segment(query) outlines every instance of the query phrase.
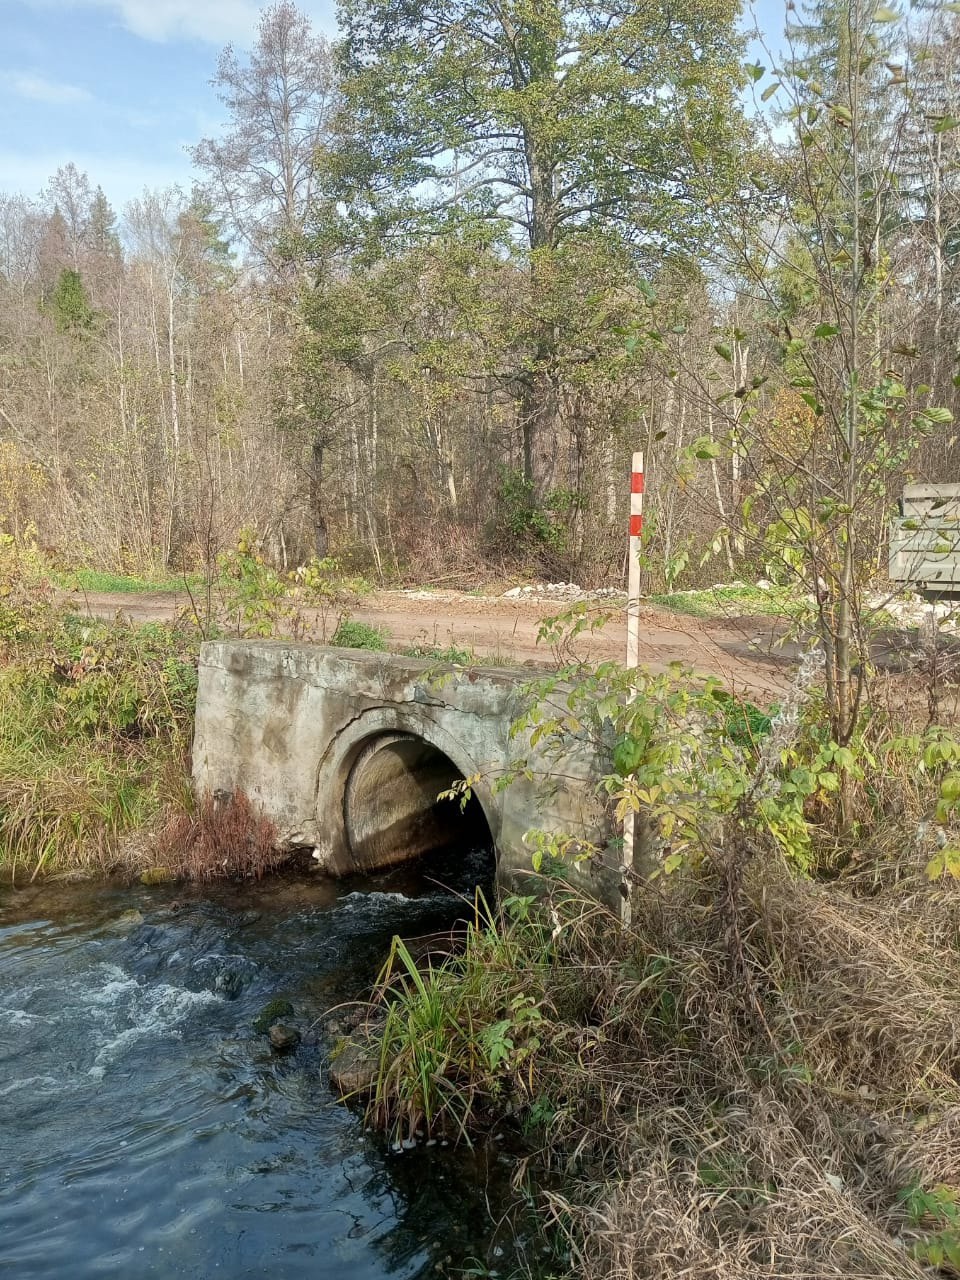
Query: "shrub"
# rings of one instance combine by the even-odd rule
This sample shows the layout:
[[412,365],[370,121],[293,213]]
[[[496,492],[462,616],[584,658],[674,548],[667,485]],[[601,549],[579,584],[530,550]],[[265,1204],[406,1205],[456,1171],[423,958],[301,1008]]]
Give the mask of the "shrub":
[[281,864],[286,856],[278,847],[274,824],[262,814],[254,810],[245,794],[239,792],[223,798],[204,797],[194,814],[184,812],[173,815],[160,830],[153,853],[157,863],[177,878],[204,881],[225,877],[258,878]]
[[342,618],[329,643],[337,647],[382,651],[386,649],[386,635],[381,629],[363,622]]
[[516,468],[503,468],[494,497],[494,513],[488,531],[488,539],[496,549],[509,552],[547,552],[554,556],[561,556],[567,544],[566,522],[575,509],[576,497],[572,490],[552,489],[542,500],[538,500],[533,484]]

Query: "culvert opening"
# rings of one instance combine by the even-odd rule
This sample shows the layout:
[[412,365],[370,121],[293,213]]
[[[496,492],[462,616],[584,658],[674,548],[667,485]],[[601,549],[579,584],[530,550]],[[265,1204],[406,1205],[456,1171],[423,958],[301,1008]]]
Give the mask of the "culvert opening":
[[474,794],[462,808],[459,800],[437,798],[464,778],[462,772],[444,753],[414,734],[389,733],[374,738],[363,747],[352,766],[345,789],[344,802],[345,827],[353,862],[359,871],[370,871],[425,857],[442,861],[450,855],[474,856],[483,850],[493,860],[493,839],[483,808]]

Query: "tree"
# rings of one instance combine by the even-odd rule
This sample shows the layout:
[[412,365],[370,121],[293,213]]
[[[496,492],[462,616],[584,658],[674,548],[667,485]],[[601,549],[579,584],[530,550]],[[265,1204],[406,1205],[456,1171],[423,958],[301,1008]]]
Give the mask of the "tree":
[[569,260],[584,232],[600,233],[632,247],[636,262],[657,265],[670,251],[690,251],[713,231],[693,200],[689,137],[699,139],[701,166],[732,164],[728,146],[737,132],[738,41],[733,29],[738,6],[730,0],[684,0],[668,8],[609,0],[573,5],[563,0],[345,0],[341,7],[344,105],[340,117],[341,146],[329,162],[334,194],[346,201],[353,226],[371,241],[428,236],[466,221],[483,221],[523,256],[531,283],[528,341],[515,377],[524,474],[541,492],[550,477],[545,463],[558,420],[556,305],[549,295],[553,255],[565,249]]
[[[782,104],[782,119],[791,125],[792,137],[770,142],[777,161],[752,175],[757,190],[766,190],[770,172],[782,176],[760,222],[746,201],[740,218],[729,225],[729,279],[755,320],[754,337],[764,366],[729,383],[711,404],[729,423],[723,438],[696,441],[688,456],[711,460],[726,453],[739,461],[748,491],[734,520],[739,534],[783,581],[799,582],[812,603],[812,620],[824,658],[824,717],[837,774],[840,828],[852,830],[855,762],[851,747],[860,731],[870,672],[870,612],[864,599],[886,536],[889,486],[911,465],[924,441],[939,436],[952,417],[910,368],[917,353],[889,321],[889,299],[912,284],[898,273],[898,247],[912,198],[900,180],[906,106],[902,68],[890,61],[888,27],[898,15],[867,0],[828,9],[844,32],[844,43],[833,65],[818,66],[792,52],[762,95]],[[737,349],[749,338],[736,318],[714,347],[722,366],[735,369]],[[717,371],[701,369],[696,376],[704,390]],[[749,69],[758,85],[766,73],[760,65]],[[881,128],[888,140],[882,157],[877,142]]]
[[262,13],[256,43],[247,63],[241,61],[232,45],[223,50],[213,83],[229,113],[228,129],[222,137],[204,139],[190,150],[194,163],[207,174],[203,190],[211,205],[254,258],[279,276],[300,240],[316,191],[315,156],[327,141],[335,94],[335,77],[329,43],[312,32],[309,21],[289,0],[282,0]]
[[50,300],[50,308],[57,330],[62,333],[71,333],[78,336],[89,330],[93,323],[94,315],[85,286],[79,272],[71,268],[64,268],[61,272],[55,289]]
[[105,195],[102,188],[98,185],[93,195],[90,205],[86,237],[90,250],[103,258],[117,258],[120,254],[121,248],[117,228],[117,220],[116,215]]
[[69,256],[69,264],[75,271],[80,268],[84,249],[88,246],[94,197],[88,175],[80,171],[72,162],[57,169],[44,194],[47,204],[62,219],[66,251]]

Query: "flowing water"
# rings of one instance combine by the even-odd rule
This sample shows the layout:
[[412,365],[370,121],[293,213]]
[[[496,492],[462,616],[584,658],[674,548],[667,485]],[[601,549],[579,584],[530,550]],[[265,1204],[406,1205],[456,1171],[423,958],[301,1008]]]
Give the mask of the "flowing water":
[[[401,871],[359,884],[335,884],[315,874],[290,872],[254,885],[141,887],[54,885],[0,890],[0,1274],[21,1280],[84,1280],[95,1277],[340,1278],[358,1280],[508,1273],[522,1244],[502,1218],[515,1159],[496,1134],[474,1154],[433,1145],[399,1153],[363,1129],[359,1114],[335,1099],[327,1084],[328,1010],[369,990],[394,932],[413,935],[442,927],[463,912],[458,899],[415,873]],[[298,1026],[317,1029],[293,1053],[279,1056],[251,1026],[259,1010],[275,996],[291,1000]],[[457,887],[463,888],[481,855],[472,855]]]

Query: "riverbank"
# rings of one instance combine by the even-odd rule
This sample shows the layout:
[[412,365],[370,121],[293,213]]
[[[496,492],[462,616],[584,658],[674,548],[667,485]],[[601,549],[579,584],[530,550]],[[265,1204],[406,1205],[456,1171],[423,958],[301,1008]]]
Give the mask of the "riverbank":
[[562,737],[571,718],[616,742],[606,788],[619,813],[638,811],[649,825],[655,875],[637,876],[627,925],[570,888],[583,848],[531,839],[535,866],[566,877],[544,901],[518,896],[478,913],[462,947],[425,965],[399,942],[354,1041],[371,1065],[369,1116],[402,1143],[440,1135],[461,1139],[513,1124],[534,1149],[533,1166],[558,1172],[564,1190],[545,1196],[545,1208],[580,1280],[848,1280],[960,1275],[960,860],[957,849],[960,743],[943,722],[911,727],[903,702],[890,713],[876,699],[847,747],[830,741],[814,654],[800,669],[790,694],[767,714],[686,678],[586,669],[559,719],[534,719],[542,735]]
[[410,1147],[441,1135],[460,1141],[507,1129],[526,1143],[535,1180],[560,1188],[541,1197],[545,1234],[568,1260],[560,1274],[584,1280],[829,1280],[911,1280],[960,1270],[960,885],[930,882],[917,858],[905,849],[900,856],[865,860],[855,873],[828,884],[797,878],[781,866],[744,863],[735,877],[718,864],[650,886],[625,930],[589,901],[560,887],[539,907],[527,899],[508,899],[501,912],[480,912],[460,951],[446,959],[416,965],[397,941],[364,1030],[353,1033],[373,1061],[369,1118]]
[[53,872],[105,871],[115,865],[124,841],[154,824],[168,807],[182,810],[191,807],[187,763],[196,691],[196,639],[176,626],[157,624],[136,628],[124,623],[79,618],[58,605],[44,576],[8,553],[0,596],[0,874],[9,880]]

